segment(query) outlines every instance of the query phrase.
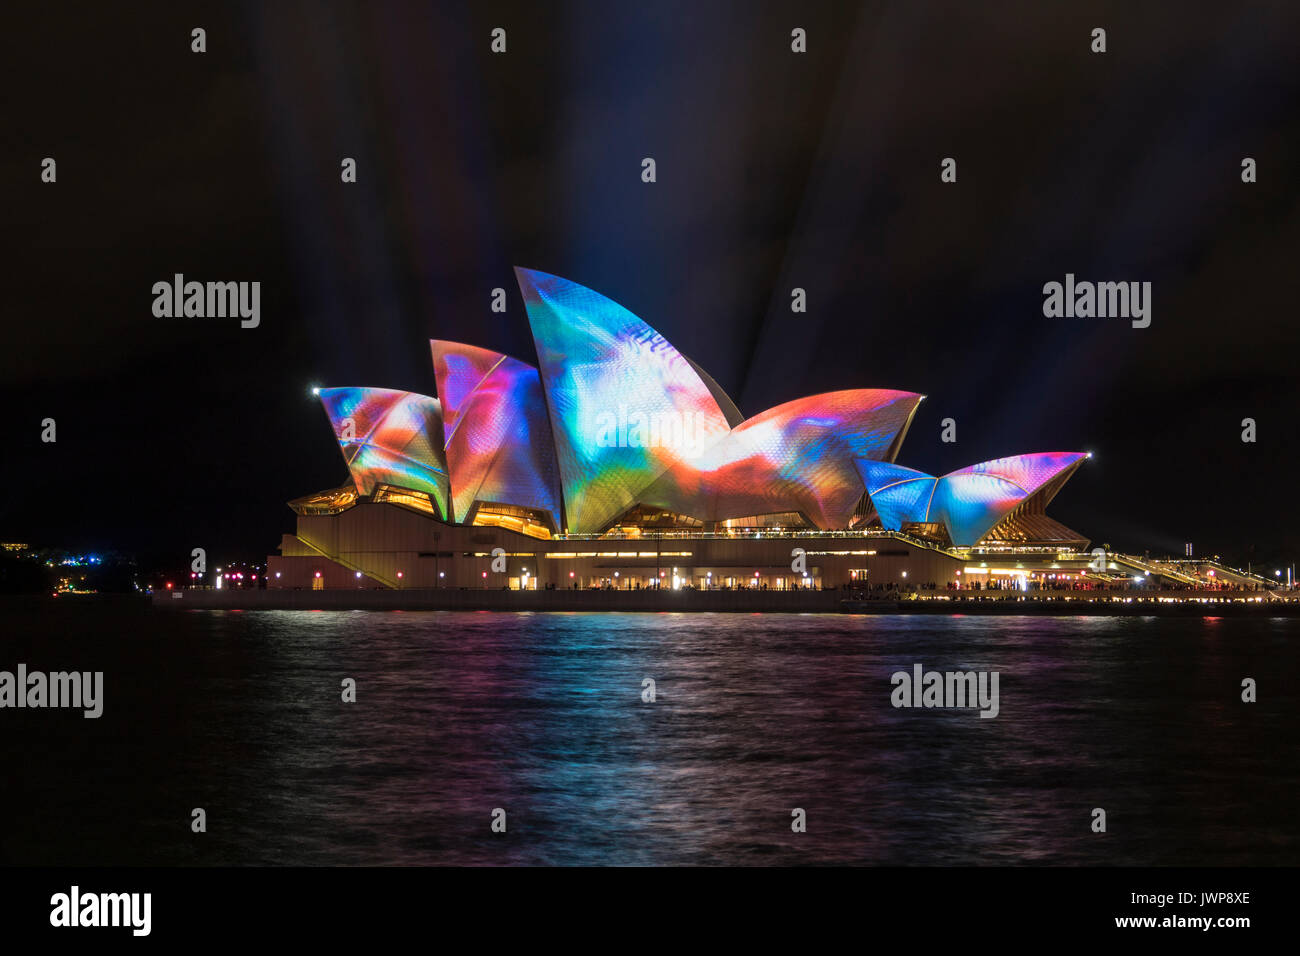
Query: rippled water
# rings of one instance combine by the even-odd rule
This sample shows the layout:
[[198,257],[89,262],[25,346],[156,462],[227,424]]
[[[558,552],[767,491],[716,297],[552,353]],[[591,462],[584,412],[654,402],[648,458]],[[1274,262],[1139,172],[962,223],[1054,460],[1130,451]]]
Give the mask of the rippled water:
[[[0,860],[10,863],[103,864],[542,864],[760,863],[971,864],[1026,863],[1207,864],[1296,863],[1300,831],[1293,814],[1298,767],[1296,621],[999,617],[381,612],[173,612],[94,606],[6,612],[0,668],[104,670],[106,709],[98,722],[64,712],[2,711],[6,763]],[[917,663],[938,670],[998,670],[1001,714],[990,721],[967,711],[893,709],[889,675]],[[1259,703],[1240,702],[1240,680],[1259,680]],[[346,676],[357,680],[357,703],[343,704],[339,685]],[[1106,808],[1108,833],[1090,832],[1092,808]],[[207,810],[208,833],[189,831],[193,807]],[[807,833],[791,832],[791,808],[807,811]],[[493,809],[506,810],[507,833],[490,832]],[[642,680],[656,681],[657,701],[642,702]]]

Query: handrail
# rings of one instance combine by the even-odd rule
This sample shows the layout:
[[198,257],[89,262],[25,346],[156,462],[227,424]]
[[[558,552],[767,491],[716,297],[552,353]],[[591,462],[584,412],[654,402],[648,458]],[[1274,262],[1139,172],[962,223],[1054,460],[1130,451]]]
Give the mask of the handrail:
[[390,588],[398,588],[396,581],[388,579],[372,571],[358,566],[345,560],[341,556],[329,554],[323,549],[298,533],[295,537],[302,543],[325,559],[341,565],[354,572],[360,572],[367,577],[376,580]]

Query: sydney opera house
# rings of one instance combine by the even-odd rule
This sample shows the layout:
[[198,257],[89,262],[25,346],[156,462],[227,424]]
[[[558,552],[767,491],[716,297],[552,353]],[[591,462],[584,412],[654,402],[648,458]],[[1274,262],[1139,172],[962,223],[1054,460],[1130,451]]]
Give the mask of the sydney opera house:
[[1085,458],[1082,452],[1046,452],[995,459],[936,477],[896,463],[922,394],[875,388],[836,391],[798,398],[746,418],[712,378],[637,316],[589,288],[545,273],[516,269],[536,348],[536,364],[470,345],[431,341],[435,396],[375,387],[321,388],[318,393],[349,472],[344,485],[291,501],[298,527],[268,560],[269,588],[833,588],[930,583],[938,587],[1069,573],[1086,561],[1088,540],[1044,514],[1045,508]]

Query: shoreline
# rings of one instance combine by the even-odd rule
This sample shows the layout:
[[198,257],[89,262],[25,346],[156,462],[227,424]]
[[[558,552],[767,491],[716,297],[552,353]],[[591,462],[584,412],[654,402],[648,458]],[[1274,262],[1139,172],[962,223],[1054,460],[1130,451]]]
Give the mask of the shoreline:
[[152,607],[170,610],[374,610],[411,611],[415,610],[601,612],[933,614],[963,615],[978,614],[1077,616],[1285,617],[1300,616],[1300,601],[1252,600],[1207,594],[1189,598],[1173,591],[1160,596],[1089,599],[1071,596],[1046,599],[993,596],[889,600],[863,600],[842,591],[605,591],[601,590],[541,591],[465,589],[370,589],[317,591],[272,589],[235,591],[191,590],[154,593]]

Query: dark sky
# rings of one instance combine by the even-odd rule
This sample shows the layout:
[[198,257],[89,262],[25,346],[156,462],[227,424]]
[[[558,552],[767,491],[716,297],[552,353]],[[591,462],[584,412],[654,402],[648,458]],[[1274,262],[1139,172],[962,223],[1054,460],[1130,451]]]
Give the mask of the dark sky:
[[[1067,449],[1096,453],[1053,503],[1052,514],[1100,542],[1142,550],[1292,560],[1300,545],[1293,480],[1300,337],[1296,311],[1300,5],[1166,3],[828,4],[798,3],[449,4],[24,6],[6,13],[0,201],[7,221],[0,385],[8,428],[0,538],[183,555],[200,545],[217,561],[266,555],[294,524],[287,499],[341,483],[346,471],[310,385],[375,385],[434,392],[427,339],[464,340],[536,361],[511,264],[535,267],[586,284],[630,308],[713,374],[746,414],[810,393],[848,387],[895,387],[927,393],[899,460],[935,474],[1004,454]],[[262,327],[244,331],[235,320],[154,318],[151,286],[179,272],[192,279],[261,281]],[[1041,286],[1065,276],[1153,283],[1152,326],[1135,330],[1123,319],[1045,319]],[[340,183],[341,157],[358,159],[359,183]],[[488,311],[494,286],[509,289],[508,313]],[[192,27],[208,30],[208,53],[190,53]],[[793,286],[807,289],[808,314],[790,313]],[[940,183],[939,162],[957,158],[958,183]],[[1109,52],[1090,53],[1090,30],[1105,27]],[[508,30],[508,53],[490,53],[490,31]],[[940,443],[942,418],[957,419],[958,443]],[[57,159],[57,184],[39,182],[44,156]],[[1240,182],[1244,156],[1257,159],[1259,182]],[[808,53],[790,52],[792,28],[807,30]],[[1241,442],[1242,418],[1257,419],[1258,443]],[[44,417],[57,420],[58,443],[39,441]],[[656,158],[658,182],[640,182],[645,156]]]

